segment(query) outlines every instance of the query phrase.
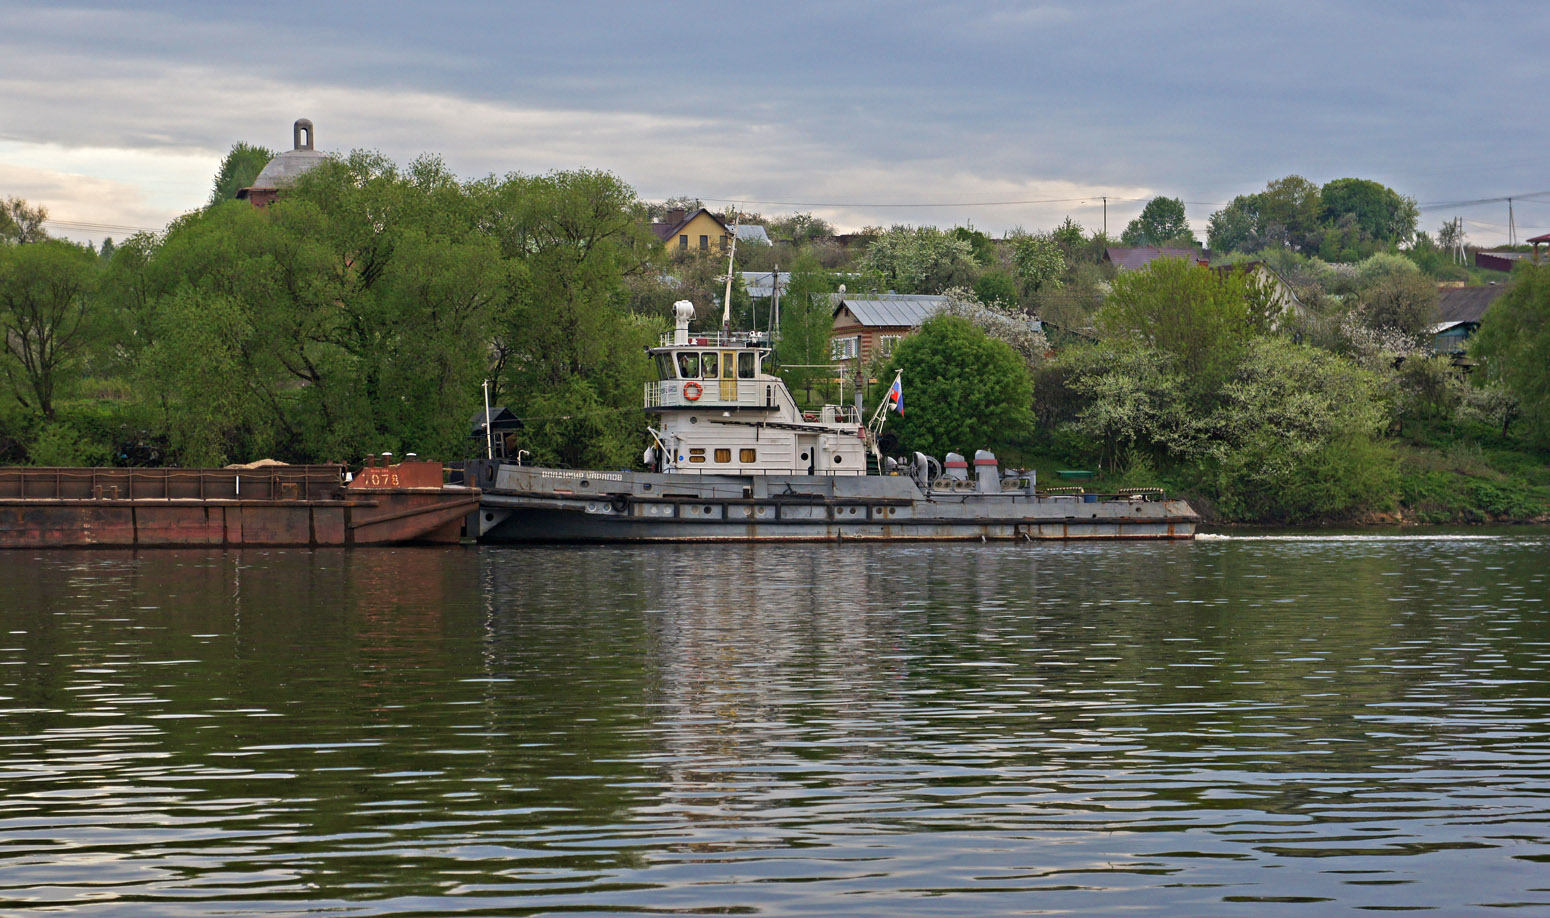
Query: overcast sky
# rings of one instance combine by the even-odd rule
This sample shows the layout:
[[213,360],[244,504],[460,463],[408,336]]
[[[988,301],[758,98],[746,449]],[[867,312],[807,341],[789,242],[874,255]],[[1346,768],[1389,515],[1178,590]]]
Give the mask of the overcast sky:
[[684,194],[772,214],[812,211],[843,229],[900,223],[1044,229],[1069,216],[1091,229],[1118,231],[1155,194],[1181,198],[1201,239],[1212,210],[1293,172],[1320,183],[1347,175],[1378,180],[1419,201],[1425,230],[1462,215],[1471,242],[1506,241],[1507,203],[1457,203],[1512,196],[1519,238],[1550,231],[1550,2],[1336,2],[832,2],[734,3],[298,2],[0,3],[0,193],[48,206],[56,233],[91,239],[156,228],[206,201],[220,158],[238,141],[289,150],[294,119],[312,118],[320,150],[375,149],[401,162],[432,152],[465,177],[589,167],[613,171],[648,201]]

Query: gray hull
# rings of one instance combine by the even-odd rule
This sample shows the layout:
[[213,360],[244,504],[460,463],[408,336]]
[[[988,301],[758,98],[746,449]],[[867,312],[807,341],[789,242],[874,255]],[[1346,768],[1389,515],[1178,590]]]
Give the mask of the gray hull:
[[804,541],[1055,540],[1078,539],[1187,539],[1193,537],[1198,517],[1185,501],[1159,499],[1151,492],[1118,495],[1042,494],[1026,489],[981,492],[970,481],[923,493],[911,479],[900,476],[724,476],[549,469],[478,461],[468,467],[469,482],[482,488],[481,508],[467,530],[490,542]]

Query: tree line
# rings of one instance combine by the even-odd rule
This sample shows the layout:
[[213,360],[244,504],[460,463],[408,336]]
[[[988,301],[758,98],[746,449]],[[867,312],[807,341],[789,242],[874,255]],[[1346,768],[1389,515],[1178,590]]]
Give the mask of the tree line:
[[[294,462],[345,461],[384,451],[462,458],[487,379],[494,399],[523,419],[523,445],[536,461],[575,466],[630,466],[640,450],[642,384],[652,377],[644,352],[666,328],[674,299],[695,301],[703,327],[718,325],[724,258],[669,252],[647,229],[653,212],[699,204],[688,198],[648,205],[614,175],[583,170],[462,180],[431,156],[403,166],[363,151],[323,162],[264,210],[230,198],[267,160],[269,151],[238,144],[215,179],[211,203],[166,228],[96,249],[46,237],[43,210],[11,198],[0,210],[0,331],[4,331],[0,460],[48,465],[149,463],[203,465],[270,457]],[[1212,214],[1207,238],[1219,253],[1213,269],[1175,258],[1122,274],[1103,255],[1116,242],[1191,246],[1182,201],[1154,198],[1117,241],[1068,219],[1054,229],[990,236],[971,227],[876,227],[845,237],[811,214],[741,217],[769,228],[772,245],[740,244],[737,269],[790,271],[779,317],[777,358],[799,399],[833,398],[830,295],[837,290],[948,293],[953,305],[872,372],[882,386],[904,367],[911,413],[893,422],[891,447],[940,453],[992,445],[1015,458],[1092,465],[1122,481],[1167,480],[1235,519],[1308,519],[1390,507],[1431,480],[1407,472],[1417,435],[1461,441],[1487,436],[1541,450],[1550,443],[1545,282],[1525,268],[1478,335],[1472,374],[1427,353],[1439,278],[1475,276],[1442,256],[1443,246],[1417,229],[1414,201],[1368,180],[1341,179],[1320,186],[1291,175]],[[773,327],[773,310],[733,289],[738,327]],[[1293,305],[1268,298],[1253,262],[1271,267],[1296,295]]]

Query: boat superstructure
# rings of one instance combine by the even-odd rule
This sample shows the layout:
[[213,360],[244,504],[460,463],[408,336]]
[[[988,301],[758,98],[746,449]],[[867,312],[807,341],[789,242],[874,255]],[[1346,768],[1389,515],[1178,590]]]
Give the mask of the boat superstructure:
[[467,530],[486,541],[678,541],[1190,538],[1198,518],[1185,501],[1165,499],[1156,489],[1138,489],[1115,495],[1088,494],[1079,488],[1040,491],[1031,473],[1002,473],[995,456],[981,449],[971,462],[954,452],[942,463],[918,453],[900,464],[877,452],[879,412],[869,430],[858,405],[803,411],[774,369],[768,340],[755,332],[689,332],[694,307],[682,300],[675,307],[675,329],[650,351],[659,378],[645,386],[644,407],[655,419],[643,458],[646,470],[578,470],[538,467],[492,458],[467,464],[468,483],[481,489],[481,507]]

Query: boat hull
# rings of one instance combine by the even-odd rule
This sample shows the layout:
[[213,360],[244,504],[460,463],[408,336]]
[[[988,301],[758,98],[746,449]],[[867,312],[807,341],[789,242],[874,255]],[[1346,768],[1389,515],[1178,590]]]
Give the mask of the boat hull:
[[467,529],[485,542],[908,541],[1192,539],[1198,519],[1186,501],[1157,499],[1150,493],[1107,497],[1082,494],[1044,495],[1025,490],[985,493],[964,489],[923,494],[910,479],[896,476],[715,476],[543,469],[477,462],[468,469],[483,491],[478,516]]

